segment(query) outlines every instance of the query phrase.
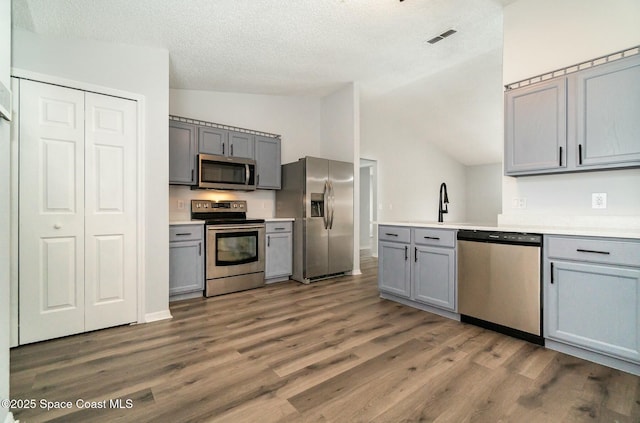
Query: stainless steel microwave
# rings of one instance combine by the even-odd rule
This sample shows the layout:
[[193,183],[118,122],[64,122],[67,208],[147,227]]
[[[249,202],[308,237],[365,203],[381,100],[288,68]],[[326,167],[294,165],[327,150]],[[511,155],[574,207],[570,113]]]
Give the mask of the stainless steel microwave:
[[196,188],[205,189],[236,190],[241,190],[250,191],[256,189],[256,183],[255,170],[256,164],[255,160],[250,159],[204,154],[198,154],[198,183]]

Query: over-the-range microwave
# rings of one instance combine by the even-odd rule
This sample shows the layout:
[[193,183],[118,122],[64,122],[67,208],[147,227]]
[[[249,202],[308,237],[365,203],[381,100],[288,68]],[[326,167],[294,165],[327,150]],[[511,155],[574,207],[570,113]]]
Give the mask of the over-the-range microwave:
[[255,160],[249,159],[206,154],[198,154],[198,184],[192,188],[199,189],[242,190],[249,191],[256,189],[256,181],[255,170],[256,164]]

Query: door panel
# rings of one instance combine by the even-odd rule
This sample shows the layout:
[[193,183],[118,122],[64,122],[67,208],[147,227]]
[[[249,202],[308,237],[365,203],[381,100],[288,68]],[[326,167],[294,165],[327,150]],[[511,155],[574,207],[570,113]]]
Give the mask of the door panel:
[[331,207],[329,238],[329,274],[344,272],[353,271],[353,163],[334,161],[329,161],[329,176],[331,192]]
[[84,92],[35,82],[22,80],[20,84],[20,141],[19,246],[20,290],[19,302],[20,314],[20,340],[21,344],[82,332],[84,327],[84,221],[82,205],[84,201]]
[[[305,212],[304,253],[304,278],[311,278],[326,275],[328,274],[328,232],[326,228],[326,220],[328,216],[328,194],[327,190],[328,174],[328,160],[308,157],[305,160],[306,187],[304,196],[305,202]],[[311,198],[322,199],[322,204],[315,213],[317,215],[318,211],[324,216],[318,217],[312,217],[311,202]]]
[[229,153],[226,147],[228,140],[228,131],[216,128],[204,127],[198,127],[198,153],[218,155],[228,155]]
[[85,323],[87,331],[136,321],[137,300],[136,221],[136,198],[137,192],[136,169],[137,145],[136,102],[92,93],[86,93],[86,132],[85,137],[86,185],[85,212],[86,308]]

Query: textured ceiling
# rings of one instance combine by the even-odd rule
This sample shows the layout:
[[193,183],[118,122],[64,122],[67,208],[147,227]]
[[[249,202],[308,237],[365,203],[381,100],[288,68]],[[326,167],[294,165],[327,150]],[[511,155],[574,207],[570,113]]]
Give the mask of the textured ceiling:
[[[324,96],[352,81],[359,82],[364,110],[377,103],[388,109],[390,117],[402,112],[396,123],[406,125],[465,165],[501,162],[502,144],[501,52],[502,44],[502,8],[513,0],[316,0],[13,0],[13,24],[39,34],[160,47],[170,51],[170,88],[278,95]],[[451,28],[459,31],[434,46],[425,41]]]
[[[170,88],[289,95],[326,95],[350,81],[358,81],[365,95],[380,94],[499,47],[502,39],[502,7],[512,0],[328,0],[46,0],[13,0],[13,24],[40,34],[74,37],[167,48],[170,54]],[[425,41],[450,28],[455,28],[458,32],[439,44],[431,45]]]

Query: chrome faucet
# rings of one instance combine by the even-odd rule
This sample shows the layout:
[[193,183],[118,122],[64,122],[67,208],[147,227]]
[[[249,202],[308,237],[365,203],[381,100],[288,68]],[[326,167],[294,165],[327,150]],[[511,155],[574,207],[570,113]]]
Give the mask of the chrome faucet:
[[448,198],[447,191],[446,183],[443,182],[440,187],[439,197],[439,201],[438,222],[443,224],[443,214],[448,213],[448,209],[447,205],[449,202]]

